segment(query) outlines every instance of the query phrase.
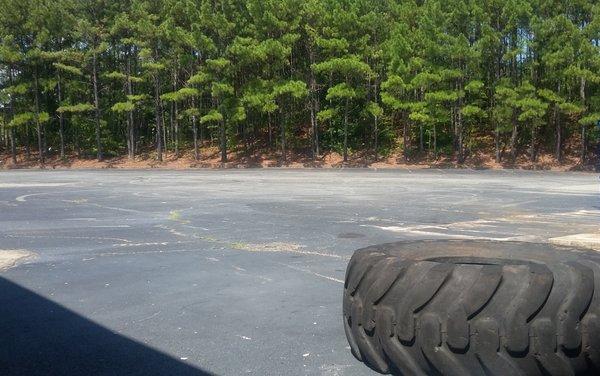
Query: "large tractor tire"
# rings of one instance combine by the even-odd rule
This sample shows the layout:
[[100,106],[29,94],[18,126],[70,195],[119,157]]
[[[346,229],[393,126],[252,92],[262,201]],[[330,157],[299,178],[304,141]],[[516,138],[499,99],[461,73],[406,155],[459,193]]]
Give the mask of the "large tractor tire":
[[600,375],[600,254],[590,251],[561,248],[545,244],[451,240],[443,241],[402,242],[371,247],[357,251],[351,259],[346,273],[343,306],[345,332],[354,356],[378,372],[402,375]]

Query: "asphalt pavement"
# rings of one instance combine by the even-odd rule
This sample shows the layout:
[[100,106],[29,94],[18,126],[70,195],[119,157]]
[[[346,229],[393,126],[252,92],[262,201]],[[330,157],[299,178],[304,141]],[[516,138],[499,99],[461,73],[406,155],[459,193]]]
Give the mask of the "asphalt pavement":
[[341,304],[345,267],[354,250],[365,246],[399,240],[440,239],[484,239],[558,243],[597,233],[600,226],[599,176],[587,173],[450,170],[267,170],[121,171],[9,171],[0,173],[0,255],[22,255],[0,268],[0,375],[58,374],[273,375],[368,375],[373,373],[352,357],[344,335]]

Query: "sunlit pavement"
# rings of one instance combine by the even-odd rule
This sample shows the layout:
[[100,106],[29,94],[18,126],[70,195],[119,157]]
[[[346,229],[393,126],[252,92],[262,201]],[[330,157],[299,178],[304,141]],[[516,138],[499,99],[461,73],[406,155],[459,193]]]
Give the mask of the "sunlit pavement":
[[[341,300],[345,267],[353,251],[363,246],[399,240],[436,239],[486,239],[567,244],[599,249],[600,203],[597,174],[505,171],[437,170],[416,171],[324,170],[130,171],[14,171],[0,173],[0,250],[0,278],[123,338],[199,370],[221,375],[255,374],[260,375],[363,375],[371,372],[351,357],[341,322]],[[20,333],[30,342],[43,340],[23,322],[0,320],[0,331]],[[9,364],[15,371],[24,357],[14,357],[10,335],[0,339],[0,365]],[[51,344],[54,350],[89,340],[84,333],[74,339],[65,334]],[[44,352],[30,355],[29,363],[52,369]],[[19,298],[0,293],[0,305],[19,305]]]

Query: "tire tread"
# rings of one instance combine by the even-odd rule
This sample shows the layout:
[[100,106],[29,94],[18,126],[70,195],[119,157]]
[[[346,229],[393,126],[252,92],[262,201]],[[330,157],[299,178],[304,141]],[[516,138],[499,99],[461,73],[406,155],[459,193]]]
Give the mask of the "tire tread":
[[[358,251],[348,265],[344,296],[344,327],[353,355],[378,372],[405,375],[443,374],[448,375],[565,375],[594,374],[600,364],[600,298],[596,295],[600,264],[593,262],[567,262],[558,267],[542,262],[470,265],[454,264],[444,260],[427,260],[407,258],[385,252],[378,248],[370,252],[364,250]],[[512,286],[519,286],[510,295],[505,291]]]

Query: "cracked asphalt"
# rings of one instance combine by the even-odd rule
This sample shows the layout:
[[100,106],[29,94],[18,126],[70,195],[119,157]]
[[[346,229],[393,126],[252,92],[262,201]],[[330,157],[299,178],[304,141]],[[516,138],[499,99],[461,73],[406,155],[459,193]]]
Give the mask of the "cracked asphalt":
[[1,374],[61,374],[69,370],[89,374],[345,375],[366,375],[372,372],[351,357],[340,318],[345,267],[354,250],[373,244],[403,240],[456,238],[552,242],[575,235],[599,233],[600,205],[598,175],[583,173],[451,170],[272,170],[176,171],[13,171],[0,173],[0,254],[29,254],[0,269],[0,370]]

